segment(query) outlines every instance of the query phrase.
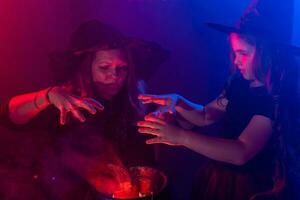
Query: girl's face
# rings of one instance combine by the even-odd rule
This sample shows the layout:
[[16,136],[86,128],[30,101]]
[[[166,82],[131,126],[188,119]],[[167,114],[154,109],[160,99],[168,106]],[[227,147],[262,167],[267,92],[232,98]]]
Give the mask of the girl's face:
[[123,50],[117,49],[113,49],[111,50],[100,50],[95,53],[95,57],[92,63],[91,71],[92,75],[92,79],[96,87],[98,93],[105,99],[110,99],[120,92],[123,86],[128,74],[128,61],[125,54]]
[[256,79],[253,68],[254,59],[256,52],[256,46],[248,43],[243,39],[242,39],[240,35],[236,33],[231,33],[230,36],[230,41],[232,49],[234,56],[234,63],[235,65],[239,70],[242,75],[246,80],[250,80],[252,81],[256,80]]

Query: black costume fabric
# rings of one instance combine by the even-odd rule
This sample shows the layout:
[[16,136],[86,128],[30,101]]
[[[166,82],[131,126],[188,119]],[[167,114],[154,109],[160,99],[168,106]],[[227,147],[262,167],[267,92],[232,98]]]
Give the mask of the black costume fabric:
[[1,101],[0,110],[0,124],[1,128],[0,135],[1,138],[0,143],[0,198],[2,200],[12,199],[23,200],[46,200],[47,196],[43,194],[43,190],[40,186],[36,172],[38,171],[36,167],[38,159],[42,157],[42,151],[49,143],[47,135],[39,131],[22,131],[22,133],[13,131],[10,129],[23,129],[11,121],[9,117],[8,108],[9,100]]
[[9,101],[1,101],[0,104],[0,122],[1,124],[5,124],[9,123],[10,119],[9,121],[8,108]]
[[[144,136],[137,132],[135,123],[137,119],[133,108],[128,108],[126,112],[119,110],[120,106],[119,101],[112,101],[108,102],[102,101],[105,107],[104,112],[99,112],[95,115],[85,114],[87,119],[85,123],[81,123],[74,120],[69,120],[68,124],[64,126],[59,125],[59,111],[52,106],[43,111],[30,122],[28,124],[20,126],[14,125],[9,120],[7,109],[7,104],[2,106],[1,120],[9,127],[21,132],[24,138],[28,135],[34,143],[30,146],[42,146],[37,150],[39,155],[33,154],[31,159],[33,164],[26,168],[26,174],[27,185],[31,185],[34,189],[26,191],[26,187],[23,192],[32,194],[29,198],[25,199],[24,194],[15,194],[16,199],[33,200],[37,199],[60,200],[69,200],[96,199],[97,193],[88,180],[86,172],[89,171],[89,163],[93,163],[98,162],[98,167],[110,173],[108,166],[114,165],[128,168],[132,166],[154,166],[154,151],[152,146],[146,145]],[[17,165],[16,170],[1,163],[1,168],[7,175],[16,173],[21,167]],[[1,199],[9,199],[4,188],[0,188],[0,195]],[[15,160],[23,159],[19,155],[15,155]],[[19,187],[18,182],[14,181],[15,187]],[[35,132],[37,134],[27,134]],[[38,196],[32,193],[38,193]],[[123,120],[125,116],[127,120]],[[24,176],[21,173],[20,177]]]
[[[239,166],[217,161],[211,161],[200,169],[195,181],[191,199],[212,200],[248,200],[255,194],[271,189],[273,185],[272,178],[274,172],[276,152],[274,149],[273,140],[272,138],[262,151],[244,165]],[[267,90],[264,86],[258,87],[249,87],[249,82],[244,79],[240,76],[234,76],[230,81],[227,88],[225,88],[225,97],[228,101],[224,119],[224,126],[221,132],[220,137],[228,139],[237,139],[239,136],[249,123],[253,116],[260,115],[269,118],[273,121],[274,117],[275,105],[272,96],[268,94]]]

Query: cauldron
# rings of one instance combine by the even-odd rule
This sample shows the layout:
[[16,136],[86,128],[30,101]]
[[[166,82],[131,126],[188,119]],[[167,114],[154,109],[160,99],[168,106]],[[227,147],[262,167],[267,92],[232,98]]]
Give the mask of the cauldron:
[[166,191],[167,182],[167,178],[164,173],[154,168],[143,166],[139,166],[135,167],[132,167],[128,170],[132,179],[132,185],[130,194],[125,192],[119,191],[113,194],[107,194],[100,192],[95,192],[85,199],[92,200],[164,200],[169,199],[167,189]]

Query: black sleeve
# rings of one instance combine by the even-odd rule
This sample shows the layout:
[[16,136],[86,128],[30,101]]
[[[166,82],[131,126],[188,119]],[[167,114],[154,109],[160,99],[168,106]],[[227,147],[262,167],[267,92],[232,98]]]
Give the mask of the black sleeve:
[[136,127],[131,127],[131,133],[128,138],[127,143],[123,152],[120,152],[122,156],[123,160],[127,166],[150,166],[154,167],[155,165],[155,159],[154,146],[152,145],[147,145],[145,141],[151,138],[147,136],[139,133],[138,132]]
[[5,101],[3,101],[0,105],[0,124],[13,130],[18,131],[36,130],[40,129],[45,130],[50,130],[59,127],[59,112],[54,106],[50,106],[41,112],[26,124],[16,124],[12,122],[9,116],[9,105],[10,99],[9,99]]
[[9,114],[8,110],[9,100],[7,100],[0,103],[0,123],[1,125],[5,125],[9,123],[10,123]]
[[59,118],[60,115],[59,110],[52,105],[51,105],[42,111],[26,124],[22,126],[25,128],[28,129],[34,128],[36,129],[47,130],[54,130],[60,127]]
[[274,120],[275,116],[275,103],[273,97],[269,95],[263,95],[265,96],[260,96],[254,101],[255,105],[253,109],[253,114],[256,115],[261,115],[269,118],[273,120]]
[[247,93],[247,92],[249,88],[249,81],[245,80],[241,75],[237,74],[236,74],[231,77],[230,77],[225,86],[224,92],[225,90],[225,96],[229,101],[237,97],[235,96],[237,95],[242,96]]

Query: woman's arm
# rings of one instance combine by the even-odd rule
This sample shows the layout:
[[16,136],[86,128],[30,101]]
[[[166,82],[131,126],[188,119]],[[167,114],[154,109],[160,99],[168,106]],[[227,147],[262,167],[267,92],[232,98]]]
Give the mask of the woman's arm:
[[9,105],[9,116],[11,121],[16,124],[25,124],[35,117],[39,113],[50,105],[54,105],[60,112],[60,123],[65,124],[68,112],[70,112],[73,116],[75,118],[82,122],[86,121],[84,117],[78,108],[83,108],[92,114],[96,114],[96,110],[103,110],[103,106],[95,100],[91,98],[83,98],[72,95],[64,90],[63,88],[56,86],[39,91],[31,93],[21,95],[11,98]]
[[262,150],[270,139],[272,132],[272,123],[271,119],[261,115],[255,115],[241,134],[237,140],[218,138],[204,135],[185,130],[182,129],[169,124],[159,119],[152,117],[147,117],[146,120],[138,123],[139,128],[139,132],[158,136],[147,141],[148,144],[162,143],[170,145],[179,145],[184,146],[198,153],[215,160],[233,164],[236,165],[243,165]]
[[39,91],[16,96],[12,98],[9,102],[9,117],[12,122],[16,124],[24,124],[31,120],[32,118],[51,104],[47,96],[50,88],[48,89],[49,88]]

